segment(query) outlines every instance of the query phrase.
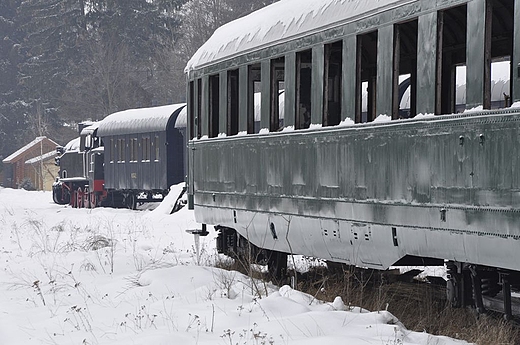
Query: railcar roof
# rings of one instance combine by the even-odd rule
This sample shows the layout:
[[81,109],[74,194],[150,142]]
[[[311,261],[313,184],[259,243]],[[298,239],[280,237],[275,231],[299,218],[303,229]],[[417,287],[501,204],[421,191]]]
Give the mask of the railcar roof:
[[247,51],[252,51],[271,44],[292,38],[304,36],[318,30],[355,20],[377,13],[404,3],[416,2],[414,0],[282,0],[222,26],[216,30],[209,40],[204,43],[188,62],[185,72],[196,69],[212,62],[222,60]]
[[98,123],[97,135],[102,137],[113,135],[136,134],[141,133],[165,131],[171,116],[186,105],[185,103],[170,105],[149,108],[133,109],[117,112],[108,116]]

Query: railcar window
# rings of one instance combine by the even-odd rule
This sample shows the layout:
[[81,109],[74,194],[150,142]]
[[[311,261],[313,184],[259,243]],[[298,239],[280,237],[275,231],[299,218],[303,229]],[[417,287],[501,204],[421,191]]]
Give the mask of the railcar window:
[[455,66],[454,70],[455,70],[455,88],[454,113],[460,113],[464,112],[466,103],[466,65],[461,65],[459,66]]
[[[376,91],[377,69],[377,31],[372,32],[357,36],[356,59],[356,122],[369,122],[374,121],[376,114]],[[366,101],[366,108],[362,109],[363,92],[365,93]]]
[[438,70],[436,110],[436,114],[448,114],[465,109],[465,104],[456,104],[456,88],[457,72],[460,73],[462,66],[466,66],[467,26],[467,5],[462,5],[439,12],[438,23],[439,37],[441,41],[438,48]]
[[118,139],[118,144],[117,142],[118,150],[118,162],[125,162],[125,139]]
[[339,124],[341,120],[341,116],[342,72],[342,57],[343,41],[325,45],[324,74],[324,97],[323,126],[334,126]]
[[110,139],[110,162],[113,163],[115,158],[115,152],[116,148],[115,146],[114,139]]
[[209,77],[209,119],[208,117],[209,123],[209,138],[217,137],[219,133],[219,90],[220,86],[219,75],[213,75]]
[[194,122],[196,127],[197,138],[200,139],[202,135],[202,126],[201,122],[202,114],[202,79],[199,78],[197,81],[197,89],[195,93],[196,93],[197,101],[197,106],[196,117]]
[[486,81],[489,85],[489,106],[493,109],[508,107],[512,104],[511,100],[512,90],[511,77],[512,73],[511,64],[511,57],[513,53],[515,0],[497,0],[489,3],[492,7],[491,26],[491,40],[490,47],[491,59],[487,61],[492,65],[486,67],[490,70],[490,78]]
[[143,137],[142,140],[142,161],[150,161],[150,138],[148,137]]
[[256,64],[248,66],[248,93],[247,102],[248,106],[247,129],[247,133],[258,133],[260,129],[261,109],[261,64]]
[[189,100],[188,109],[189,131],[189,140],[193,139],[195,135],[195,99],[194,86],[194,82],[190,80],[189,85]]
[[496,109],[509,107],[512,105],[511,66],[510,57],[504,57],[499,59],[491,64],[491,78],[490,82],[491,84],[490,88],[491,96],[491,109]]
[[130,141],[130,161],[132,162],[136,162],[138,159],[138,143],[137,138],[131,138]]
[[157,136],[155,136],[154,140],[154,144],[155,151],[154,149],[155,155],[154,159],[157,163],[160,159],[160,154],[159,141],[159,137]]
[[227,89],[228,87],[227,100],[228,104],[227,109],[227,135],[234,135],[238,134],[239,122],[239,69],[236,70],[228,71],[227,77],[228,79]]
[[394,81],[393,110],[392,119],[403,118],[410,118],[415,116],[417,112],[416,107],[417,82],[418,24],[418,19],[404,23],[395,26],[394,59]]
[[297,87],[296,98],[296,109],[295,128],[298,129],[310,128],[311,118],[312,70],[312,49],[296,53],[296,83]]
[[270,109],[270,125],[269,130],[273,132],[277,131],[283,127],[283,116],[280,116],[280,110],[283,111],[283,107],[280,107],[280,94],[284,88],[285,70],[285,57],[274,59],[271,60],[271,82]]
[[[355,123],[366,122],[370,122],[374,120],[376,115],[375,113],[376,95],[377,63],[377,54],[378,36],[377,31],[357,36],[356,59],[356,112]],[[366,97],[366,110],[363,106],[363,98]]]

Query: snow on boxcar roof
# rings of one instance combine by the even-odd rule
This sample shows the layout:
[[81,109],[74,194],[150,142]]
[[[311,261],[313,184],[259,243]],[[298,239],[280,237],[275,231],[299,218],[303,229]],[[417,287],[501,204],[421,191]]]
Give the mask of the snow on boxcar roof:
[[114,135],[133,134],[151,132],[165,131],[171,116],[187,104],[183,103],[181,104],[176,104],[149,108],[131,109],[114,113],[108,116],[99,122],[97,135],[101,137],[109,135]]
[[220,27],[214,33],[199,49],[189,61],[186,67],[185,72],[199,68],[209,63],[232,57],[234,55],[256,50],[269,45],[289,39],[304,36],[325,28],[347,23],[396,6],[405,3],[415,2],[413,0],[282,0]]

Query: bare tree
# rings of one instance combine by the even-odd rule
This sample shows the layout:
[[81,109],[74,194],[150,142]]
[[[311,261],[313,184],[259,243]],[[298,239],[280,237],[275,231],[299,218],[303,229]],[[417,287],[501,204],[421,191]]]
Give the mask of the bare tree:
[[[174,80],[180,80],[184,81],[183,71],[186,64],[189,59],[206,40],[208,40],[217,28],[233,20],[246,15],[260,8],[277,1],[278,0],[190,0],[181,8],[182,23],[180,31],[182,35],[176,42],[174,47],[169,56]],[[185,88],[181,92],[185,94]]]
[[127,46],[113,36],[108,39],[90,41],[87,47],[85,59],[82,64],[81,73],[69,79],[69,86],[62,98],[64,105],[64,113],[69,114],[69,120],[75,120],[79,121],[87,119],[98,120],[111,113],[121,110],[140,106],[149,106],[152,98],[142,85],[142,81],[146,80],[149,70],[144,66],[136,67],[132,62],[132,57]]

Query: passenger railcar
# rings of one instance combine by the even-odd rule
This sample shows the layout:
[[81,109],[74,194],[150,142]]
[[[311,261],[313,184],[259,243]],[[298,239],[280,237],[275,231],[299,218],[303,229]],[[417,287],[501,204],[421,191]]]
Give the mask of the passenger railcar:
[[137,203],[160,201],[168,192],[169,186],[185,181],[186,114],[185,103],[159,107],[135,109],[118,112],[110,115],[101,121],[81,129],[78,141],[80,146],[75,150],[66,150],[59,159],[60,177],[55,186],[54,198],[60,203],[69,203],[75,207],[86,207],[107,206],[136,208]]
[[[454,306],[475,305],[479,310],[500,309],[509,317],[520,312],[511,302],[511,290],[520,290],[520,119],[520,108],[510,106],[520,101],[520,0],[385,0],[375,1],[307,0],[283,0],[221,27],[196,53],[187,64],[189,158],[188,199],[198,222],[217,225],[219,251],[234,256],[246,255],[268,265],[272,273],[281,274],[286,267],[287,254],[302,254],[340,263],[384,270],[395,264],[447,264],[449,298]],[[492,76],[499,63],[506,63],[509,86],[502,101],[492,102]],[[465,68],[465,112],[457,115],[457,82],[461,77],[460,66]],[[402,80],[409,78],[409,108],[402,109]],[[260,130],[254,129],[255,92],[260,92]],[[283,106],[277,101],[281,89],[285,92]],[[280,106],[284,108],[284,122],[279,122]]]
[[184,182],[185,176],[184,154],[186,145],[185,139],[186,117],[185,104],[172,105],[152,108],[126,110],[110,115],[101,121],[97,130],[97,134],[104,143],[104,188],[115,197],[119,196],[123,198],[125,204],[133,209],[141,194],[145,193],[147,201],[153,201],[153,195],[166,195],[170,186]]

